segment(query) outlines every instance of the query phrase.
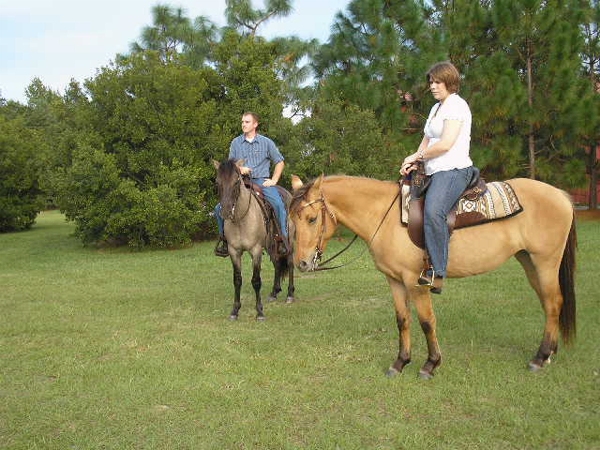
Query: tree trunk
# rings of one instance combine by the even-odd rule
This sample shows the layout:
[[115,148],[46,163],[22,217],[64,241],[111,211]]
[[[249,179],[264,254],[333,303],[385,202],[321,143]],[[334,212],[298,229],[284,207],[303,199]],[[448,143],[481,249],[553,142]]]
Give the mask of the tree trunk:
[[[533,118],[530,117],[529,126],[528,144],[529,162],[529,170],[531,179],[535,179],[535,150],[534,127]],[[527,79],[528,99],[528,103],[531,114],[533,111],[533,101],[532,58],[530,53],[528,50],[527,63]]]
[[590,147],[590,157],[589,161],[590,173],[589,196],[589,200],[588,204],[590,209],[597,209],[598,205],[597,192],[598,178],[597,167],[598,163],[597,156],[597,150],[600,145],[600,143],[595,142]]

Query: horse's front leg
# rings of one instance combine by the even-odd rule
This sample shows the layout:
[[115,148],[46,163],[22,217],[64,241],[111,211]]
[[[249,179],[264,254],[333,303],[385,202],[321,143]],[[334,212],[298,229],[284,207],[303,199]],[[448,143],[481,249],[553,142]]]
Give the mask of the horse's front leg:
[[419,372],[419,376],[423,379],[430,379],[434,376],[434,371],[441,363],[441,353],[437,339],[436,328],[436,318],[434,313],[430,294],[428,289],[421,287],[416,287],[411,289],[411,298],[415,305],[421,328],[426,338],[428,350],[428,358]]
[[239,311],[241,307],[241,289],[242,283],[241,260],[241,254],[230,255],[233,270],[234,300],[233,308],[228,319],[233,320],[237,320],[238,318]]
[[261,270],[262,248],[259,248],[258,251],[253,251],[252,253],[253,273],[251,282],[255,292],[257,317],[257,320],[261,321],[265,319],[261,297],[261,293],[260,293],[262,284],[261,277]]
[[396,360],[386,373],[387,377],[392,377],[402,372],[405,366],[411,362],[411,357],[410,324],[411,318],[410,311],[408,304],[407,290],[403,283],[397,280],[387,276],[387,280],[390,286],[394,302],[396,318],[399,334],[399,352]]

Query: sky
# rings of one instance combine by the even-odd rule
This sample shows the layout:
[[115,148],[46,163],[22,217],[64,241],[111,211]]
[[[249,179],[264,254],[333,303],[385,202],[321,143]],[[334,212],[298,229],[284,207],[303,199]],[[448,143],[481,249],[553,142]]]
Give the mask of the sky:
[[[191,20],[199,16],[206,16],[219,27],[225,25],[225,0],[0,0],[0,98],[26,103],[25,89],[36,76],[45,86],[61,94],[72,78],[82,84],[86,79],[95,77],[98,69],[109,65],[118,53],[127,53],[131,43],[139,40],[143,27],[152,25],[152,7],[159,3],[182,8]],[[327,42],[336,13],[345,11],[351,0],[293,0],[293,11],[289,16],[270,20],[262,29],[261,35],[268,37],[295,35],[306,40],[315,38],[322,42]],[[262,0],[252,0],[252,6],[261,9],[264,5]]]

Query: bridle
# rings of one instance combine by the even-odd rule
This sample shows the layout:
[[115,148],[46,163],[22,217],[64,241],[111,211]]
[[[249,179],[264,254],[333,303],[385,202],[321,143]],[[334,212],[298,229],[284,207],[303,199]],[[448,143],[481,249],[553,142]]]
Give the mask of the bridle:
[[[322,191],[319,198],[312,201],[308,202],[297,209],[296,212],[299,216],[302,210],[312,205],[319,203],[321,204],[320,208],[321,216],[321,230],[317,244],[316,243],[315,253],[312,260],[312,266],[314,271],[319,270],[327,270],[332,268],[328,268],[318,267],[323,254],[323,243],[327,228],[326,214],[330,217],[337,226],[337,219],[335,215],[328,207]],[[334,256],[337,256],[344,251],[353,243],[357,236],[355,235],[354,239],[342,251]],[[324,264],[332,260],[334,258],[329,258]]]
[[397,199],[400,194],[400,190],[395,196],[368,243],[368,244],[358,256],[346,263],[330,267],[323,267],[343,253],[355,242],[359,235],[355,234],[351,241],[341,250],[320,265],[319,264],[323,254],[323,241],[327,230],[326,215],[330,217],[337,226],[337,219],[334,213],[329,208],[322,191],[320,193],[320,197],[304,204],[295,211],[299,215],[303,209],[314,204],[320,203],[321,221],[321,230],[312,261],[312,271],[318,271],[336,269],[347,265],[355,261],[361,257],[372,242]]
[[[242,187],[244,185],[241,173],[238,170],[237,175],[237,181],[235,186],[236,192],[235,192],[233,205],[231,209],[231,217],[229,220],[236,223],[235,211]],[[249,194],[247,207],[245,211],[241,216],[237,218],[237,222],[243,220],[248,213],[250,209],[252,198],[252,193],[250,192]]]

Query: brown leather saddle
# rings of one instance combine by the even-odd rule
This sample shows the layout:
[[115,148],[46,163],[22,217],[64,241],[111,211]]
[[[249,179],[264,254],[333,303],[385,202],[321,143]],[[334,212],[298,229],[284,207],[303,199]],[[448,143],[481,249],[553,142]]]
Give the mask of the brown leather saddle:
[[[253,182],[251,178],[244,176],[242,178],[247,189],[250,189],[255,198],[257,199],[263,213],[264,222],[267,229],[267,245],[269,254],[272,254],[272,250],[277,248],[277,242],[281,240],[282,233],[281,232],[279,223],[274,209],[268,200],[264,197],[263,186]],[[284,188],[278,185],[275,185],[285,205],[286,211],[289,211],[289,207],[292,197],[291,193]]]
[[[425,250],[424,231],[423,229],[424,201],[429,180],[425,173],[421,162],[416,172],[413,174],[410,180],[402,180],[402,184],[409,184],[410,188],[408,204],[408,234],[414,244]],[[450,235],[456,229],[474,225],[488,221],[487,216],[476,211],[457,214],[458,205],[464,200],[471,202],[475,202],[487,192],[487,186],[485,180],[481,177],[478,169],[474,166],[474,172],[471,181],[461,196],[461,198],[449,213],[447,217],[448,228]]]

